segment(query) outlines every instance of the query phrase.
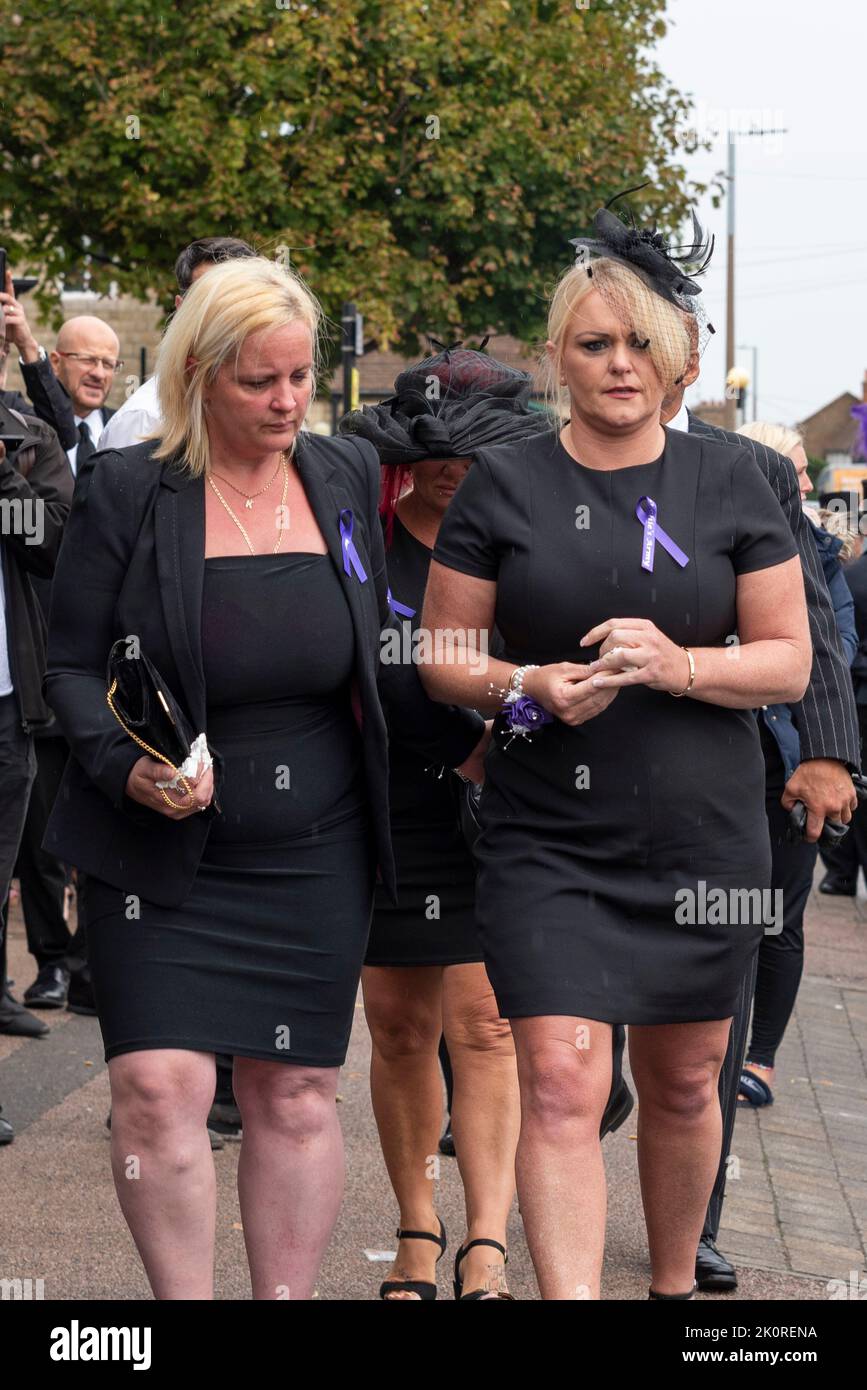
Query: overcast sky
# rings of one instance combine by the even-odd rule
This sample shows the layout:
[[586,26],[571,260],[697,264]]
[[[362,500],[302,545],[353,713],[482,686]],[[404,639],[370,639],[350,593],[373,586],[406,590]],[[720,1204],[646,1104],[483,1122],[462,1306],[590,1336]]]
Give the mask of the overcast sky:
[[[668,0],[669,33],[656,50],[661,68],[677,87],[695,98],[698,125],[725,122],[742,131],[752,123],[788,127],[785,136],[740,138],[737,147],[736,214],[736,343],[758,347],[758,418],[795,423],[847,389],[861,399],[867,353],[867,10],[859,0]],[[722,397],[725,379],[725,205],[714,211],[708,196],[698,207],[718,241],[713,265],[703,280],[706,306],[717,331],[705,353],[701,380],[688,394],[688,402]],[[709,151],[684,158],[689,176],[706,181],[727,162],[724,130]],[[751,371],[752,354],[738,351],[735,362]]]

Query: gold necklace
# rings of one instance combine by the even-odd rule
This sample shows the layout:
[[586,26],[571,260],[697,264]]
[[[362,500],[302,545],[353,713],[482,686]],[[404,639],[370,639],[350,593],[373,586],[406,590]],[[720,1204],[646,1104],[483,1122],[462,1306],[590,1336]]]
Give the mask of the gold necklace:
[[[208,482],[220,502],[243,536],[251,555],[256,554],[249,536],[245,528],[217,487],[209,473]],[[280,507],[281,515],[277,541],[271,553],[276,554],[282,542],[283,527],[282,522],[282,513],[287,498],[289,477],[286,456],[286,451],[282,451],[278,470],[282,465],[284,478]]]
[[251,494],[239,488],[221,475],[214,475],[235,491],[246,498],[245,508],[252,510],[255,498],[259,497],[270,488],[279,473],[283,454],[281,452],[281,461],[279,461],[274,473],[267,484],[261,489]]

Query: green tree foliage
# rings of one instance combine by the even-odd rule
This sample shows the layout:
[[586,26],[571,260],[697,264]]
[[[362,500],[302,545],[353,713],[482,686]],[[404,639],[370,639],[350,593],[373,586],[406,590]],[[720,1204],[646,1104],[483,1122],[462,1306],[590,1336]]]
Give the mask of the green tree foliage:
[[306,277],[334,320],[344,298],[358,302],[369,336],[412,351],[420,331],[468,336],[494,328],[531,340],[543,329],[543,294],[569,259],[568,238],[586,229],[598,205],[630,185],[650,183],[629,201],[637,216],[655,215],[664,228],[680,225],[689,192],[677,154],[690,103],[659,73],[652,47],[665,32],[665,0],[279,0],[56,0],[49,6],[21,1],[4,22],[0,124],[0,208],[5,209],[4,239],[14,264],[41,268],[44,300],[86,260],[94,289],[113,282],[141,298],[155,289],[168,308],[174,288],[171,270],[177,251],[195,236],[232,233],[285,258]]

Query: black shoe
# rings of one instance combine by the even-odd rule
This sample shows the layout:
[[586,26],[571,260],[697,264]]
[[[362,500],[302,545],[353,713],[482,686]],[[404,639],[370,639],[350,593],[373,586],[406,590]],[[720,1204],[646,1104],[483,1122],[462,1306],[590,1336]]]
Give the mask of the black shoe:
[[20,1004],[15,1001],[7,990],[0,997],[0,1034],[17,1036],[40,1037],[46,1036],[50,1031],[47,1025],[30,1013]]
[[35,982],[25,991],[23,999],[25,1006],[32,1008],[61,1009],[66,1005],[70,980],[70,972],[64,964],[53,963],[44,965],[39,969]]
[[89,965],[85,964],[79,968],[71,971],[67,1002],[67,1007],[69,1011],[79,1015],[90,1016],[96,1016],[97,1012],[90,970]]
[[837,896],[855,897],[857,892],[857,881],[841,878],[831,873],[826,873],[818,887],[818,891],[823,894]]
[[240,1111],[236,1105],[219,1103],[215,1102],[212,1106],[208,1116],[207,1123],[209,1129],[222,1137],[230,1139],[242,1139],[242,1120]]
[[[463,1259],[470,1249],[480,1246],[488,1246],[493,1248],[503,1255],[504,1266],[508,1264],[508,1255],[505,1247],[495,1240],[487,1238],[479,1238],[468,1242],[460,1248],[455,1256],[453,1285],[455,1301],[494,1301],[487,1298],[490,1291],[486,1288],[477,1288],[468,1293],[463,1293],[463,1278],[460,1272],[460,1266]],[[514,1296],[504,1290],[496,1291],[495,1297],[497,1300],[514,1301]]]
[[[437,1296],[437,1283],[421,1280],[387,1280],[382,1282],[379,1293],[380,1299],[386,1301],[413,1301],[411,1300],[397,1300],[393,1296],[396,1292],[407,1292],[416,1295],[417,1301],[435,1301]],[[398,1241],[405,1239],[421,1239],[430,1241],[438,1245],[440,1251],[436,1263],[441,1259],[447,1246],[446,1230],[439,1217],[440,1235],[427,1232],[399,1229],[396,1233]]]
[[438,1148],[441,1154],[454,1157],[456,1153],[455,1145],[451,1127],[451,1119],[449,1118],[444,1132],[439,1141]]
[[625,1080],[621,1079],[621,1083],[614,1094],[610,1096],[604,1112],[600,1126],[600,1139],[619,1128],[629,1116],[634,1106],[634,1097]]
[[729,1292],[737,1288],[737,1278],[735,1268],[719,1251],[711,1237],[702,1236],[697,1251],[695,1273],[698,1290],[702,1291]]
[[[12,1125],[7,1121],[0,1117],[0,1146],[8,1144],[12,1142],[14,1138],[14,1131]],[[2,1106],[0,1106],[0,1111],[2,1111]]]

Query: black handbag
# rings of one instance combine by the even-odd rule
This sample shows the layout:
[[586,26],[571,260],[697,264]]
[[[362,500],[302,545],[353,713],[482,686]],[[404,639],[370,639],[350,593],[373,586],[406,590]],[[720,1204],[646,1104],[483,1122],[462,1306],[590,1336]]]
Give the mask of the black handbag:
[[106,698],[110,710],[124,731],[136,744],[157,761],[165,763],[179,779],[182,790],[192,797],[192,792],[187,780],[179,774],[179,768],[190,754],[195,737],[188,720],[159,673],[132,638],[125,638],[114,642],[108,657]]

